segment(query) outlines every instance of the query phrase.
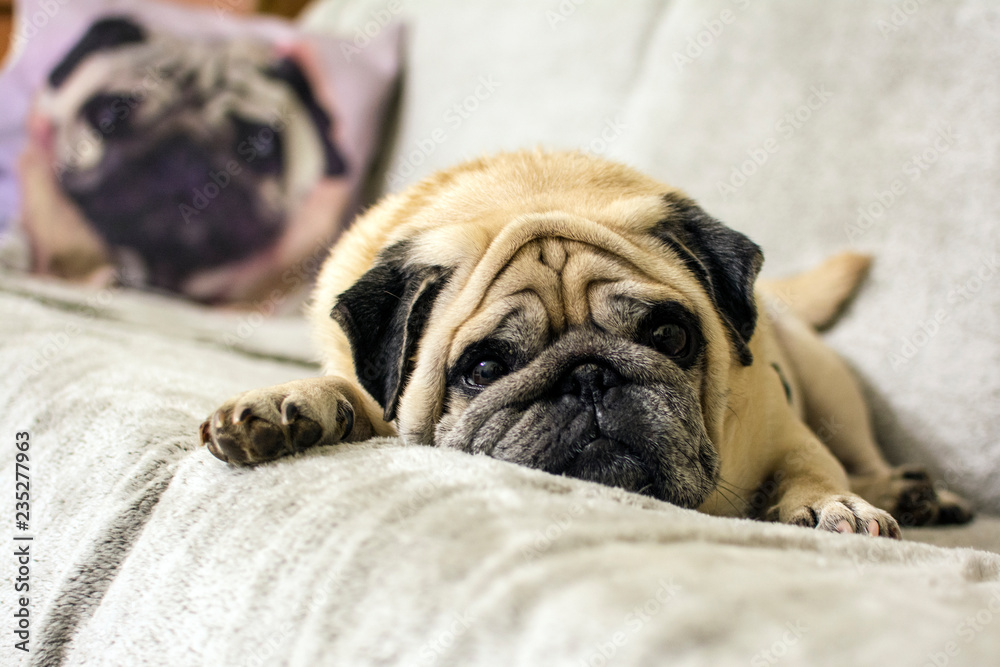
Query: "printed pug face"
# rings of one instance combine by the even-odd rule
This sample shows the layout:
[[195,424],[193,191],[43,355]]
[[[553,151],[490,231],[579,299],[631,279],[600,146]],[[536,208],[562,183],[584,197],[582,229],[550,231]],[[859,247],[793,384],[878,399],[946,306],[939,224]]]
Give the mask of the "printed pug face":
[[37,115],[47,122],[52,161],[62,189],[96,233],[140,277],[136,282],[187,293],[197,275],[268,254],[288,231],[288,220],[300,210],[321,178],[346,174],[347,164],[331,140],[332,123],[295,59],[277,56],[269,45],[251,41],[201,41],[151,34],[128,19],[116,18],[97,21],[50,75],[49,86],[38,103]]

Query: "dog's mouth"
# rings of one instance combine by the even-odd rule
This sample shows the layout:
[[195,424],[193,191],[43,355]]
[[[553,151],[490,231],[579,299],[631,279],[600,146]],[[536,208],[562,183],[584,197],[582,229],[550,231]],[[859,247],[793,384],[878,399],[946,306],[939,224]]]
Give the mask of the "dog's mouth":
[[608,424],[606,429],[598,427],[592,410],[581,410],[568,420],[553,412],[551,404],[543,401],[519,407],[485,406],[469,410],[456,422],[445,420],[439,426],[438,445],[486,455],[558,475],[575,478],[642,494],[683,507],[698,507],[715,487],[719,464],[716,452],[702,431],[691,434],[671,419],[659,417],[647,408],[643,419],[638,408],[617,414],[623,425]]
[[168,145],[146,147],[132,155],[120,150],[109,150],[100,166],[88,172],[66,171],[61,178],[63,189],[74,200],[97,233],[110,246],[129,249],[143,262],[145,276],[142,282],[154,287],[177,291],[191,273],[241,261],[264,251],[273,245],[284,231],[284,211],[269,210],[254,188],[260,178],[247,170],[229,171],[204,148],[189,140],[180,139]]
[[715,487],[719,464],[718,455],[706,432],[697,391],[698,384],[673,363],[645,347],[616,337],[583,330],[570,333],[525,367],[498,379],[463,405],[463,378],[455,379],[454,401],[446,418],[439,420],[435,435],[436,444],[519,464],[554,474],[590,481],[642,494],[685,507],[697,507]]
[[[681,451],[690,445],[681,438],[669,443],[663,434],[655,436],[631,424],[619,411],[598,409],[589,404],[579,405],[572,411],[554,410],[552,405],[542,400],[516,416],[509,413],[504,416],[513,418],[515,422],[504,428],[507,434],[482,452],[494,457],[542,470],[549,473],[593,482],[681,504],[685,493],[677,494],[682,489],[691,486],[698,473],[677,469],[685,467],[667,450]],[[573,415],[567,419],[551,419],[553,414]],[[684,484],[676,484],[684,477]]]
[[602,436],[583,445],[571,453],[561,470],[548,470],[553,473],[622,488],[629,491],[650,494],[655,487],[656,476],[649,462],[643,460],[642,456],[620,441]]

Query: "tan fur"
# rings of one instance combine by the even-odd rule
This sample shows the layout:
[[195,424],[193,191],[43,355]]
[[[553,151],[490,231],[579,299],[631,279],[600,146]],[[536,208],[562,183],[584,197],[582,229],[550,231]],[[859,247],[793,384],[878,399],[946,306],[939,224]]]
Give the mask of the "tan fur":
[[[658,222],[672,215],[664,194],[679,192],[624,166],[575,153],[535,152],[505,154],[474,161],[434,175],[404,192],[387,198],[360,218],[335,247],[320,274],[310,310],[327,372],[352,379],[348,399],[371,421],[374,433],[388,432],[394,426],[381,421],[379,404],[356,384],[350,343],[329,312],[340,294],[355,284],[375,263],[378,252],[403,238],[413,243],[408,255],[414,263],[447,266],[454,271],[437,300],[416,352],[414,370],[400,400],[396,423],[403,437],[412,443],[433,444],[434,430],[442,416],[446,371],[469,344],[497,331],[507,315],[521,308],[559,333],[585,321],[618,333],[631,327],[608,307],[616,294],[642,301],[676,300],[698,315],[707,346],[699,369],[701,417],[721,460],[720,485],[698,508],[714,514],[764,517],[785,522],[822,524],[826,529],[898,536],[898,528],[890,516],[853,494],[842,460],[855,472],[884,477],[890,469],[876,449],[859,391],[842,362],[817,339],[813,326],[827,323],[856,286],[869,261],[861,255],[842,254],[814,272],[766,286],[758,300],[758,325],[749,345],[755,362],[741,365],[715,303],[684,263],[649,233]],[[818,428],[830,414],[848,426],[822,441]],[[790,402],[776,366],[783,369],[792,397]],[[774,300],[795,296],[782,307]]]
[[[429,261],[460,267],[442,300],[449,306],[436,314],[424,338],[435,344],[419,348],[416,369],[401,402],[398,422],[406,425],[408,439],[429,444],[443,397],[443,371],[464,346],[490,328],[509,307],[488,307],[531,286],[536,294],[550,294],[543,301],[553,323],[571,323],[591,313],[585,293],[573,288],[595,281],[628,281],[631,294],[678,298],[699,313],[715,313],[710,300],[696,280],[649,238],[648,231],[668,213],[661,195],[677,191],[625,167],[576,154],[508,153],[438,174],[372,209],[346,234],[324,266],[314,298],[312,313],[329,372],[342,373],[353,368],[348,341],[329,315],[330,304],[372,266],[378,250],[401,238],[417,238]],[[724,488],[703,504],[702,510],[722,514],[744,514],[751,495],[795,452],[805,469],[794,474],[808,480],[814,496],[847,491],[846,475],[829,452],[801,422],[787,403],[779,380],[768,364],[781,355],[764,312],[751,347],[757,362],[747,369],[735,362],[719,316],[705,318],[709,345],[703,404],[706,427],[723,460],[722,478],[743,496],[735,503],[724,498]],[[533,239],[551,235],[575,238],[579,243],[566,262],[590,254],[590,266],[577,273],[567,285],[555,285],[539,263],[517,255]],[[597,261],[598,248],[606,251],[604,265]],[[527,263],[516,279],[509,275]],[[368,411],[378,412],[373,400]]]
[[[446,313],[437,313],[424,337],[440,344],[419,349],[416,370],[401,401],[399,423],[410,424],[406,437],[429,444],[439,413],[427,406],[439,406],[443,398],[442,373],[456,344],[455,331],[475,314],[496,277],[527,242],[552,236],[570,238],[588,246],[601,248],[633,265],[637,274],[657,285],[670,285],[698,312],[711,312],[710,300],[695,279],[647,233],[668,212],[662,195],[679,192],[626,167],[575,153],[510,153],[476,161],[434,175],[400,195],[389,197],[358,219],[337,244],[319,276],[310,311],[328,373],[354,372],[348,340],[329,314],[337,295],[355,283],[372,265],[379,250],[400,239],[418,239],[414,259],[459,267],[442,300],[450,303]],[[729,362],[728,342],[717,315],[705,331],[712,344],[712,373],[723,378]],[[708,392],[704,409],[718,418],[724,408],[721,398]]]
[[823,329],[830,326],[861,284],[870,267],[872,259],[869,255],[853,252],[843,252],[831,257],[815,268],[783,279],[758,281],[758,288],[766,295],[791,310],[797,317],[816,329]]

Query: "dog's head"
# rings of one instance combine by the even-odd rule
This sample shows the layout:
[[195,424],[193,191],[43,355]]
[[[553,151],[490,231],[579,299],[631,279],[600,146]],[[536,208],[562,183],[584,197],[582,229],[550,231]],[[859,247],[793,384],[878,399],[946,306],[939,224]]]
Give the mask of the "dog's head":
[[349,341],[357,377],[409,440],[458,449],[644,493],[683,506],[697,507],[716,486],[719,465],[717,443],[730,371],[752,363],[749,342],[757,322],[753,286],[763,256],[747,237],[718,223],[684,195],[624,167],[576,154],[514,154],[474,163],[439,176],[370,215],[392,218],[393,235],[374,267],[337,298],[332,314]]
[[140,260],[150,285],[183,291],[184,281],[199,271],[233,264],[263,251],[281,236],[286,221],[321,177],[346,173],[345,160],[332,142],[330,117],[318,102],[308,80],[294,58],[278,56],[270,45],[248,40],[211,41],[182,39],[150,32],[128,18],[112,17],[96,22],[51,73],[38,110],[50,126],[51,151],[60,184],[108,246],[124,250]]

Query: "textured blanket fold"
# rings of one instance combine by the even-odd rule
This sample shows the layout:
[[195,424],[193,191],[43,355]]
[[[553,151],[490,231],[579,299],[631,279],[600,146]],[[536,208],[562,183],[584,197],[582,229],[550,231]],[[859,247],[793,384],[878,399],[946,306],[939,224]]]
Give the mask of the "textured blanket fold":
[[[634,494],[456,452],[402,445],[393,439],[324,448],[251,470],[229,468],[198,446],[197,425],[218,402],[241,389],[303,376],[310,369],[158,331],[154,321],[144,333],[57,300],[0,290],[0,376],[3,434],[27,429],[31,435],[32,487],[31,654],[3,646],[4,664],[71,665],[577,665],[742,664],[934,664],[988,664],[1000,650],[1000,556],[989,552],[828,534],[797,528],[706,516]],[[203,329],[220,326],[218,316],[163,302],[160,318],[201,318]],[[25,373],[23,363],[56,337],[43,370]],[[910,536],[969,537],[970,533],[911,531]],[[0,616],[10,620],[14,601],[3,595]],[[3,456],[3,478],[12,481],[12,456]],[[996,533],[996,520],[982,519],[977,526]]]

